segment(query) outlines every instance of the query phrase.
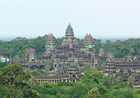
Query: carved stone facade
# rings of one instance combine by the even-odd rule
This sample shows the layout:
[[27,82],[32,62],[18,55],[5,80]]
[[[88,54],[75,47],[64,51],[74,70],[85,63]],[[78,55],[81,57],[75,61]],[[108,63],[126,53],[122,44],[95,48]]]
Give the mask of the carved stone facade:
[[[77,45],[77,43],[74,37],[74,34],[73,29],[70,24],[69,24],[67,28],[65,33],[65,37],[62,44],[60,45],[56,45],[55,42],[55,38],[52,33],[49,33],[47,38],[46,41],[45,52],[41,55],[35,55],[35,49],[29,48],[26,50],[25,59],[23,63],[20,65],[23,67],[28,67],[28,63],[29,61],[33,61],[33,66],[37,65],[36,64],[36,61],[40,60],[42,62],[41,66],[42,69],[45,63],[48,59],[51,59],[52,63],[52,67],[55,71],[64,61],[67,65],[67,66],[71,64],[71,62],[75,62],[77,65],[82,66],[86,63],[89,63],[96,67],[97,64],[101,64],[100,65],[106,62],[106,59],[109,58],[113,60],[114,60],[115,65],[118,70],[123,68],[128,69],[140,69],[140,57],[125,56],[124,58],[114,58],[114,53],[108,52],[110,53],[106,53],[104,48],[102,48],[99,50],[99,54],[96,53],[91,50],[94,48],[93,39],[91,35],[92,34],[86,34],[83,41],[83,45]],[[35,58],[30,58],[33,57]]]
[[[56,70],[64,61],[67,65],[67,66],[71,64],[71,62],[75,62],[77,65],[82,66],[87,62],[94,65],[92,66],[96,66],[94,64],[95,55],[99,55],[93,52],[92,53],[93,44],[93,40],[91,34],[85,36],[84,43],[84,45],[77,45],[76,39],[74,37],[74,33],[72,28],[70,24],[69,24],[67,28],[65,33],[65,37],[62,44],[60,45],[55,45],[55,38],[52,33],[49,33],[46,41],[46,45],[45,48],[46,48],[45,52],[41,55],[35,55],[35,49],[29,49],[29,47],[26,51],[25,59],[23,63],[20,65],[23,67],[27,67],[29,61],[33,61],[33,66],[36,65],[36,61],[40,60],[42,62],[42,66],[44,66],[45,63],[49,58],[52,62],[52,66],[53,70]],[[34,56],[34,59],[31,59],[32,56]],[[88,46],[89,45],[91,46]]]
[[105,65],[104,66],[104,73],[103,71],[104,75],[105,75],[109,77],[111,77],[115,78],[116,72],[116,67],[114,61],[109,59],[109,57],[106,61]]
[[62,45],[66,45],[65,46],[69,45],[70,48],[72,48],[72,46],[77,44],[75,38],[74,37],[74,33],[72,28],[70,24],[69,24],[66,30],[65,37],[63,41]]
[[116,68],[115,63],[113,60],[107,59],[104,67],[104,75],[105,75],[109,77],[118,78],[116,77],[121,76],[123,80],[122,81],[126,83],[128,83],[128,79],[131,75],[134,79],[134,83],[131,84],[136,85],[140,85],[140,73],[136,73],[131,71],[131,69],[127,69],[123,68],[118,71],[120,72],[116,72]]
[[68,71],[67,74],[56,76],[37,76],[33,77],[36,78],[37,82],[37,84],[41,84],[39,83],[47,81],[57,82],[61,81],[68,82],[73,82],[74,83],[79,81],[79,80],[83,75],[79,72],[78,71],[78,67],[70,66],[72,67],[68,67],[70,68],[66,71]]

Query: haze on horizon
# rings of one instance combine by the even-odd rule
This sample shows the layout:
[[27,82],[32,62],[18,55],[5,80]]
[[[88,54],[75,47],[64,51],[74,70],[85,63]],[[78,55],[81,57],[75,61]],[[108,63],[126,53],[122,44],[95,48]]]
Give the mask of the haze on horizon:
[[98,38],[118,37],[123,38],[133,37],[136,38],[140,38],[140,4],[140,0],[0,0],[0,37],[13,37],[17,36],[26,37],[31,37],[44,36],[45,34],[52,33],[56,37],[62,37],[65,35],[65,31],[69,23],[70,23],[74,31],[75,38],[76,37],[84,38],[85,34],[90,32],[93,38],[99,37]]

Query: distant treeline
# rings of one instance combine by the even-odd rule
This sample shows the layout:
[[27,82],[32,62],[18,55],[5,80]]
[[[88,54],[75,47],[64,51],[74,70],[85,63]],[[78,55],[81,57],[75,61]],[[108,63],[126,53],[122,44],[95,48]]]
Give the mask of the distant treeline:
[[[45,51],[45,47],[47,35],[43,35],[45,36],[38,36],[37,38],[27,39],[24,37],[17,37],[17,38],[10,41],[5,42],[1,41],[0,42],[0,55],[7,56],[9,57],[11,52],[11,56],[14,57],[16,55],[17,55],[21,58],[24,58],[26,51],[27,48],[35,48],[36,50],[36,55],[40,55]],[[135,56],[140,56],[140,39],[136,39],[132,38],[124,41],[117,40],[117,41],[111,43],[111,41],[110,40],[106,40],[106,43],[101,43],[101,40],[99,39],[93,39],[94,41],[95,48],[93,50],[94,52],[99,53],[99,49],[101,48],[105,48],[105,49],[107,53],[109,52],[113,52],[116,58],[121,58],[128,55]],[[61,45],[61,44],[63,41],[64,37],[60,38],[56,38],[56,45]],[[83,45],[83,39],[75,38],[77,42],[78,45]]]

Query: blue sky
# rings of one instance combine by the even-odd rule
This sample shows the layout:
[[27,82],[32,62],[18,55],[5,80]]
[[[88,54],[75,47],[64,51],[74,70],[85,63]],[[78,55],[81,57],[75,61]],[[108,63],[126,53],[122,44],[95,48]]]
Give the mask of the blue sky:
[[55,37],[62,37],[65,35],[65,31],[69,23],[71,23],[71,25],[74,31],[75,36],[78,37],[84,37],[87,33],[91,33],[91,34],[94,38],[99,37],[103,38],[110,37],[135,37],[140,38],[140,0],[0,0],[0,37],[13,37],[17,36],[26,37],[33,37],[42,36],[49,33],[53,33]]

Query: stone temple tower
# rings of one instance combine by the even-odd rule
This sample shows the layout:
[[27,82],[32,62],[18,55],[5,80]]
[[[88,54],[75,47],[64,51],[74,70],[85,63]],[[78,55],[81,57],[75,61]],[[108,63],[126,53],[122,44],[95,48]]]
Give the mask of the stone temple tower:
[[47,52],[51,51],[50,50],[50,48],[52,48],[52,50],[55,44],[55,38],[52,33],[49,33],[46,41],[46,46],[45,47]]
[[31,48],[28,48],[26,49],[25,60],[30,61],[34,60],[35,58],[34,59],[35,55],[35,49]]
[[92,45],[93,45],[93,39],[90,33],[89,36],[87,33],[84,39],[83,42],[83,43],[85,46]]
[[104,75],[105,75],[109,77],[111,77],[115,78],[116,72],[116,67],[114,61],[109,58],[107,58],[104,68],[104,73],[103,71]]
[[52,33],[49,33],[46,41],[46,45],[53,46],[55,45],[55,38]]
[[99,52],[99,56],[105,56],[106,53],[104,48],[100,48]]
[[70,24],[69,24],[67,28],[65,33],[65,37],[63,41],[62,45],[67,45],[71,46],[75,44],[76,44],[76,40],[74,38],[74,33],[72,28]]

